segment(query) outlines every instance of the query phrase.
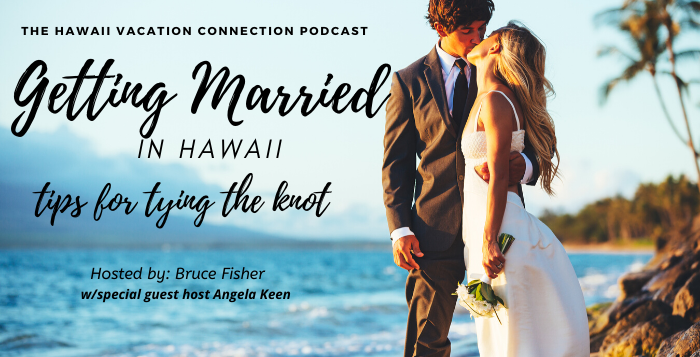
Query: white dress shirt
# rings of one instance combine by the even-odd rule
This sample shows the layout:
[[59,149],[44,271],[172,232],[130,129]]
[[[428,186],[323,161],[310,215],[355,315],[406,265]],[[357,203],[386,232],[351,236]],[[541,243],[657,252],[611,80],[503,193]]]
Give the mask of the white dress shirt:
[[[455,61],[459,58],[451,55],[444,51],[440,46],[440,40],[436,45],[436,49],[441,65],[442,72],[450,115],[452,115],[454,89],[457,77],[460,72],[459,67],[455,65]],[[415,234],[408,227],[400,227],[391,232],[392,245],[402,237]],[[521,153],[525,161],[526,169],[521,183],[525,184],[530,181],[533,169],[531,161],[529,160],[527,156]],[[466,72],[467,86],[469,86],[471,66],[465,66]]]

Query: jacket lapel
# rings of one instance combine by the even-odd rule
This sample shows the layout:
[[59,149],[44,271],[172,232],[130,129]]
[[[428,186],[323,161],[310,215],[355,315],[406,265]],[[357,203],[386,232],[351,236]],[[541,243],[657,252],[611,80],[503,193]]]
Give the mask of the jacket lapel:
[[437,54],[437,50],[433,48],[426,58],[424,63],[426,66],[424,74],[433,98],[437,106],[443,121],[449,132],[457,138],[457,134],[450,118],[449,109],[445,92],[445,86],[443,78],[441,65]]
[[469,89],[464,111],[462,119],[460,125],[460,137],[463,132],[469,117],[469,114],[474,104],[478,91],[476,80],[476,67],[470,64],[470,72]]

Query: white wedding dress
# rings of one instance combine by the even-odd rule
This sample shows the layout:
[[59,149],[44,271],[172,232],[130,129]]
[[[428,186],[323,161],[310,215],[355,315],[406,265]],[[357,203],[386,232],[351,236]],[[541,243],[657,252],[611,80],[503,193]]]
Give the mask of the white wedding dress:
[[[503,299],[508,308],[498,311],[502,326],[496,318],[475,317],[479,351],[482,357],[556,357],[571,356],[590,357],[588,325],[583,294],[573,268],[562,245],[549,228],[525,210],[520,198],[516,193],[508,192],[506,206],[500,233],[508,233],[516,238],[505,256],[506,262],[497,278],[492,281],[494,292]],[[463,233],[468,281],[481,278],[485,271],[482,265],[482,247],[484,227],[486,218],[488,186],[474,170],[474,166],[482,164],[486,161],[486,134],[482,131],[476,131],[481,104],[476,115],[468,124],[461,143],[466,162],[466,170],[464,186]],[[515,113],[519,129],[512,133],[511,151],[523,152],[525,131],[520,129],[520,121]],[[513,103],[506,97],[514,109]]]

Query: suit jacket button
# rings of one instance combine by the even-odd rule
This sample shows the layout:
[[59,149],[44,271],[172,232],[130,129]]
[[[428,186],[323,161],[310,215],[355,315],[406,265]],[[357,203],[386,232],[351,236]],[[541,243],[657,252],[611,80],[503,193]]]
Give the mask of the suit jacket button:
[[461,182],[462,181],[464,180],[464,176],[463,175],[459,175],[458,178]]

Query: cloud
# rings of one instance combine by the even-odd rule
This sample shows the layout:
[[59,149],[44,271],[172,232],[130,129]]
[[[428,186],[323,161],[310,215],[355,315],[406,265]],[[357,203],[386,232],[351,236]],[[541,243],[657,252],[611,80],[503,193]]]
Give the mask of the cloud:
[[621,195],[628,198],[632,197],[637,187],[642,181],[641,176],[634,171],[626,169],[609,169],[596,167],[587,159],[570,161],[561,165],[561,180],[555,179],[553,186],[556,196],[550,197],[538,186],[534,187],[528,186],[524,188],[527,210],[536,215],[540,215],[545,209],[554,209],[555,211],[576,212],[587,204],[606,197]]

